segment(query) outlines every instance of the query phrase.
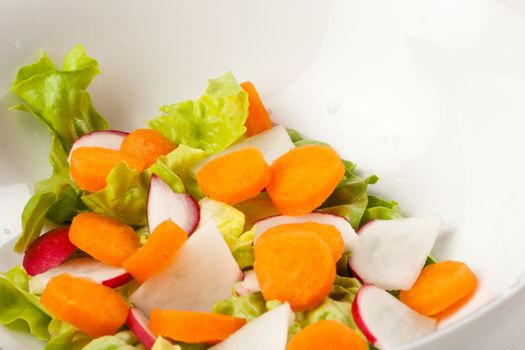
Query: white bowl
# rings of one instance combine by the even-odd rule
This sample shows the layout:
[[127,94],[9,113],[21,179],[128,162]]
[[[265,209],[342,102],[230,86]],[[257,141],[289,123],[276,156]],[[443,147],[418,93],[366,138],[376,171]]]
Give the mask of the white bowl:
[[[331,1],[269,0],[253,2],[239,0],[215,1],[93,1],[85,2],[24,0],[0,2],[0,169],[0,215],[1,271],[21,261],[11,252],[6,242],[20,231],[19,215],[33,182],[48,175],[48,134],[31,116],[5,110],[15,101],[7,90],[18,67],[37,58],[39,49],[44,49],[58,62],[75,43],[83,43],[90,54],[99,60],[103,70],[90,89],[96,107],[116,128],[129,129],[142,125],[144,119],[154,117],[160,105],[200,95],[208,79],[231,69],[240,80],[254,80],[274,120],[310,136],[332,143],[343,156],[356,162],[364,173],[376,173],[382,180],[372,191],[397,200],[407,215],[439,214],[448,225],[433,252],[437,258],[463,260],[471,266],[480,279],[480,288],[472,301],[435,334],[406,347],[413,349],[518,349],[525,340],[525,335],[516,333],[523,322],[525,260],[522,256],[525,245],[523,203],[525,195],[525,101],[525,7],[520,0],[467,0]],[[9,350],[26,349],[36,342],[0,328],[0,346]]]

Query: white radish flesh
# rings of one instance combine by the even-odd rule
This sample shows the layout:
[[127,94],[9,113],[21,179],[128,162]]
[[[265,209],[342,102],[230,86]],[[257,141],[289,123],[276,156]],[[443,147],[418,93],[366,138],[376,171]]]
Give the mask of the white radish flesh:
[[68,274],[75,277],[79,277],[89,279],[97,283],[106,285],[113,288],[118,287],[128,282],[131,278],[125,269],[104,264],[92,258],[79,258],[67,261],[56,267],[36,276],[29,280],[29,292],[33,294],[42,294],[47,284],[52,278],[62,274]]
[[165,309],[188,310],[209,312],[216,302],[230,297],[233,285],[240,279],[241,272],[226,243],[214,222],[212,220],[197,230],[179,250],[170,263],[163,271],[147,280],[131,295],[130,300],[146,314],[150,314],[154,307]]
[[376,220],[369,223],[359,230],[359,244],[353,249],[349,262],[350,267],[365,283],[375,285],[386,290],[409,290],[415,282],[432,248],[440,229],[441,223],[439,219],[434,217],[422,217],[420,218],[409,218],[390,220]]
[[436,319],[421,315],[404,304],[389,293],[379,288],[369,285],[365,285],[358,292],[352,306],[352,312],[355,322],[364,334],[373,345],[385,350],[399,347],[409,342],[434,332],[436,327]]
[[148,197],[147,210],[148,229],[150,233],[161,223],[167,220],[171,220],[189,234],[193,232],[199,223],[200,217],[200,212],[199,205],[191,195],[176,193],[161,179],[157,175],[152,175]]
[[271,129],[247,138],[241,142],[233,145],[223,151],[205,159],[193,166],[192,170],[196,173],[209,161],[233,151],[249,147],[257,148],[262,154],[267,164],[271,165],[273,161],[290,150],[295,147],[287,132],[286,128],[281,125],[276,125]]
[[288,303],[284,303],[250,322],[222,342],[210,348],[209,350],[278,350],[285,350],[287,342],[288,330],[294,321],[294,315]]
[[82,147],[98,147],[115,150],[120,150],[121,145],[124,139],[129,133],[115,130],[104,130],[102,131],[97,131],[86,134],[81,137],[74,142],[68,156],[68,162],[70,161],[71,153],[76,149]]
[[265,218],[254,223],[255,227],[255,239],[265,231],[273,227],[284,224],[302,223],[311,221],[322,224],[333,225],[341,233],[345,246],[345,251],[353,250],[357,243],[359,238],[355,231],[347,220],[342,217],[336,215],[323,213],[311,213],[300,216],[288,216],[282,215]]
[[237,295],[241,296],[260,291],[260,287],[254,270],[250,270],[245,272],[244,273],[244,277],[242,281],[236,283],[234,289]]

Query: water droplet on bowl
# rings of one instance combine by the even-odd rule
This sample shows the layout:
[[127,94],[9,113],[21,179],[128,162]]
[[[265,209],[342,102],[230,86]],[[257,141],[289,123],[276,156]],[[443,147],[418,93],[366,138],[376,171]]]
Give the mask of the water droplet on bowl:
[[20,44],[19,40],[15,40],[14,43],[15,48],[20,49],[21,47],[21,42]]
[[337,113],[340,108],[342,104],[342,102],[341,97],[337,97],[328,103],[326,110],[328,114],[333,115]]
[[6,234],[10,234],[12,232],[8,229],[6,228],[2,231]]

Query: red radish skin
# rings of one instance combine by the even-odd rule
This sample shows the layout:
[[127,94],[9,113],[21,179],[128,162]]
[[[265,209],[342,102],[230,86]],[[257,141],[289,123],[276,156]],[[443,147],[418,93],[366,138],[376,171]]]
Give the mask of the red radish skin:
[[190,235],[195,231],[200,221],[200,208],[198,203],[190,194],[182,194],[173,192],[169,186],[154,173],[151,178],[148,197],[147,210],[148,230],[152,233],[157,225],[166,220],[171,220]]
[[369,225],[373,223],[374,223],[375,220],[372,220],[368,222],[360,227],[359,228],[356,232],[358,234],[359,234]]
[[129,273],[126,273],[111,279],[103,281],[102,285],[112,288],[117,288],[124,285],[130,281],[131,281],[132,277]]
[[68,156],[68,162],[70,161],[71,155],[74,150],[81,147],[100,147],[115,150],[119,150],[123,140],[129,134],[123,131],[113,130],[104,130],[102,131],[95,131],[84,135],[75,141],[72,147]]
[[352,314],[355,322],[358,327],[363,333],[370,343],[374,346],[377,341],[377,340],[374,335],[373,335],[365,324],[361,316],[358,305],[359,291],[356,295],[354,300],[352,304]]
[[53,229],[39,237],[29,246],[24,255],[23,262],[23,266],[28,274],[32,276],[43,273],[59,265],[67,259],[76,249],[69,239],[69,226]]
[[130,330],[134,333],[138,340],[149,350],[153,347],[156,339],[154,335],[148,326],[148,319],[139,309],[135,308],[129,308],[128,316],[126,320],[126,324]]
[[356,278],[361,282],[363,282],[363,280],[356,271],[353,270],[350,263],[348,261],[348,268],[351,275]]

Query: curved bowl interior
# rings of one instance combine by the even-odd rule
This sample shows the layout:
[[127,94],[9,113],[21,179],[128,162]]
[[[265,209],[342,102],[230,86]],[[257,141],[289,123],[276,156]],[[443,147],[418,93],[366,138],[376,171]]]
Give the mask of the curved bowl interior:
[[[364,174],[376,173],[381,179],[372,191],[398,201],[406,215],[438,214],[447,225],[432,252],[438,259],[466,260],[480,278],[480,286],[471,303],[441,324],[443,331],[412,346],[428,348],[450,333],[457,332],[484,313],[478,309],[490,302],[502,303],[523,288],[525,265],[523,258],[525,216],[520,213],[525,191],[524,125],[525,97],[525,7],[518,1],[473,0],[329,1],[267,1],[254,3],[243,1],[160,1],[146,4],[140,1],[89,1],[70,6],[65,0],[46,1],[28,0],[0,3],[0,50],[0,215],[1,271],[21,260],[9,252],[9,242],[20,229],[19,216],[33,182],[48,175],[48,133],[29,116],[5,109],[16,102],[7,90],[18,66],[34,60],[42,48],[58,61],[75,43],[83,43],[90,54],[98,59],[103,70],[90,89],[96,107],[115,128],[128,130],[143,125],[143,120],[154,117],[160,105],[198,96],[208,79],[231,69],[239,80],[254,80],[275,121],[296,129],[310,137],[330,142],[345,157],[357,163]],[[0,345],[7,349],[25,349],[31,341],[4,329],[0,330]]]

